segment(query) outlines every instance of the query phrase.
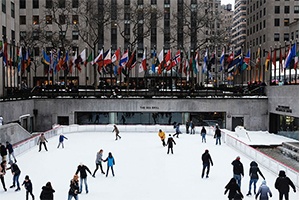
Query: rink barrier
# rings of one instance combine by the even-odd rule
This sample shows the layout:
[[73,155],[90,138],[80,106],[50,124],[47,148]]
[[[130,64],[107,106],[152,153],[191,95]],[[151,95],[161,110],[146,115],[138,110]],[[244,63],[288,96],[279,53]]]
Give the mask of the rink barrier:
[[282,163],[267,155],[262,152],[259,151],[243,142],[229,134],[226,133],[222,131],[222,134],[223,138],[227,145],[242,153],[249,158],[255,161],[259,164],[264,167],[268,170],[272,172],[277,176],[280,170],[284,170],[285,171],[287,176],[292,180],[296,187],[299,187],[299,172]]

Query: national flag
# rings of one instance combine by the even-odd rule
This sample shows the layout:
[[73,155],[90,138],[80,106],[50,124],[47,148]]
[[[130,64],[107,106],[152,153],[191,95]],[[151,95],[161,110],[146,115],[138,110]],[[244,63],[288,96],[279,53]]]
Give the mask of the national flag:
[[128,62],[129,57],[128,56],[128,50],[126,50],[122,56],[119,62],[118,70],[118,74],[122,74],[120,73],[124,70],[124,66],[125,67],[127,62]]
[[[27,47],[25,59],[24,65],[25,63],[24,70],[24,72],[26,68],[27,72],[30,72],[31,62],[30,49],[28,48]],[[11,62],[12,64],[12,61]]]
[[[23,61],[22,56],[22,47],[20,47],[18,53],[18,72],[22,71],[21,70],[22,64],[22,59]],[[43,49],[43,53],[44,55],[44,51]]]
[[180,56],[181,52],[182,51],[178,50],[175,55],[173,59],[172,58],[172,62],[169,69],[168,67],[167,70],[167,71],[171,69],[171,68],[175,66],[179,63],[181,62],[181,54]]
[[56,67],[58,72],[60,71],[63,65],[64,59],[63,55],[61,54],[63,54],[61,50],[59,50],[58,55],[58,62]]
[[76,50],[75,56],[70,56],[69,61],[68,63],[70,64],[68,66],[69,72],[70,73],[72,74],[74,65],[75,65],[75,60],[77,57],[77,52]]
[[91,62],[92,66],[93,65],[97,63],[101,60],[103,59],[103,49],[101,49],[101,50],[96,58],[92,61]]
[[250,55],[251,57],[250,49],[249,49],[245,57],[244,56],[243,62],[245,62],[248,66],[250,62]]
[[105,66],[111,64],[112,62],[111,49],[109,49],[105,54],[105,56],[103,61],[103,65]]
[[295,70],[298,69],[299,65],[299,51],[297,51],[296,56],[294,58],[294,68]]
[[221,66],[220,67],[219,72],[223,71],[224,66],[225,54],[225,50],[223,47],[222,53],[220,58],[220,62]]
[[69,72],[68,64],[69,58],[69,54],[67,50],[63,59],[62,70],[64,70],[67,75]]
[[86,59],[86,49],[85,49],[80,53],[81,63],[85,61],[86,61],[87,57]]
[[[75,58],[75,66],[78,70],[80,73],[81,71],[82,70],[80,65],[83,61],[82,56],[81,58],[83,52],[85,54],[85,49],[76,57]],[[77,52],[76,50],[76,54],[77,56]],[[85,55],[83,56],[86,57]]]
[[260,65],[260,46],[257,51],[256,60],[256,65],[255,65],[257,69]]
[[206,53],[205,51],[203,66],[202,73],[204,73],[208,71],[208,51],[206,48]]
[[131,55],[127,63],[126,62],[126,67],[130,70],[134,68],[136,65],[136,50],[134,50]]
[[296,43],[294,43],[294,45],[290,49],[287,56],[285,60],[285,64],[284,67],[285,69],[290,68],[290,64],[292,60],[296,55]]
[[141,62],[139,66],[139,72],[142,72],[147,70],[147,68],[146,63],[147,65],[146,60],[146,50],[144,50],[143,55],[142,61]]
[[8,62],[8,57],[7,48],[7,44],[8,46],[7,42],[4,43],[3,56],[3,60],[4,66],[7,66]]
[[232,50],[232,52],[228,57],[226,61],[229,65],[233,60],[234,58],[234,53]]
[[230,73],[231,72],[235,69],[236,65],[241,63],[242,60],[243,62],[242,56],[243,58],[241,50],[242,49],[238,50],[235,54],[234,52],[234,57],[232,61],[230,62],[228,66],[227,71],[228,72]]
[[56,49],[52,49],[51,51],[50,62],[50,71],[51,71],[55,73],[56,73],[56,66],[58,62],[57,57],[58,57],[57,52],[57,50]]
[[269,67],[269,62],[271,58],[270,52],[268,52],[268,56],[266,57],[265,66],[265,71],[268,71]]
[[171,51],[170,48],[165,56],[165,60],[164,58],[165,62],[164,66],[167,70],[171,65]]
[[93,60],[92,56],[92,52],[91,52],[88,57],[84,62],[84,66],[86,67],[88,63],[92,62]]
[[283,63],[284,65],[283,61],[284,62],[283,58],[285,57],[282,56],[281,47],[280,49],[280,53],[279,64],[279,68],[281,71],[282,73],[283,69]]
[[155,52],[155,48],[152,53],[152,62],[151,69],[154,74],[156,71],[156,66],[159,64],[156,51]]
[[111,58],[111,62],[114,63],[120,60],[120,48],[118,48],[115,52]]
[[195,74],[197,74],[199,70],[198,57],[198,52],[196,52],[195,56],[192,63],[193,69]]
[[0,57],[3,57],[3,43],[1,39],[0,42]]
[[156,73],[161,74],[162,72],[162,63],[164,59],[164,54],[163,49],[162,49],[158,57],[159,64],[157,65],[158,67],[158,72]]
[[275,69],[276,67],[276,58],[277,60],[276,55],[276,49],[274,49],[272,60],[272,62],[274,66]]

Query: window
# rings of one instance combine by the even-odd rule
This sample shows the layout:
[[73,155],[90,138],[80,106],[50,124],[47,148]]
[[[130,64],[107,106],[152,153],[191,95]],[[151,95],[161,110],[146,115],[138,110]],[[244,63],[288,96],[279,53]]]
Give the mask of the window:
[[46,24],[52,24],[52,16],[50,15],[46,15]]
[[72,18],[72,22],[74,25],[79,24],[79,19],[78,15],[73,15]]
[[59,24],[65,24],[66,18],[66,16],[64,15],[59,15]]
[[20,25],[26,25],[26,16],[20,16]]
[[143,5],[143,0],[138,0],[138,5]]
[[46,31],[46,38],[47,40],[51,40],[52,38],[52,31]]
[[299,6],[294,6],[294,12],[295,14],[299,14]]
[[124,5],[130,5],[130,0],[125,0],[124,3]]
[[284,33],[284,41],[289,41],[289,33]]
[[11,30],[11,34],[12,40],[15,40],[15,31],[13,30]]
[[20,9],[26,9],[26,0],[20,0]]
[[290,7],[289,6],[285,6],[284,8],[284,12],[285,14],[289,14],[290,12]]
[[280,19],[276,18],[274,20],[274,26],[280,26]]
[[52,8],[53,4],[53,0],[46,0],[46,8]]
[[5,13],[6,13],[6,0],[2,0],[2,12]]
[[274,33],[274,41],[280,41],[280,34],[278,33]]
[[32,4],[33,2],[33,9],[38,9],[39,7],[39,0],[33,0]]
[[15,5],[12,1],[11,3],[11,17],[14,18],[15,18]]
[[6,27],[4,26],[2,26],[2,34],[5,39],[7,34],[6,31]]
[[77,31],[72,31],[72,39],[74,40],[78,40],[79,38],[79,32]]
[[58,7],[61,8],[65,8],[66,6],[66,1],[64,0],[59,0],[58,3]]
[[79,0],[72,0],[72,8],[78,8],[79,6]]
[[65,39],[66,33],[66,31],[59,31],[59,38],[61,39]]
[[39,16],[35,15],[34,17],[33,15],[33,23],[34,25],[39,24]]
[[157,0],[151,0],[151,5],[156,5],[157,4]]
[[275,6],[274,11],[275,14],[280,14],[280,6]]
[[34,47],[33,50],[33,56],[37,56],[40,55],[39,52],[39,47]]
[[24,40],[25,39],[27,34],[26,31],[20,31],[20,36],[21,40]]
[[38,31],[33,31],[32,37],[33,35],[33,40],[38,40],[39,39],[39,35]]
[[284,21],[284,26],[289,26],[290,22],[289,24],[289,18],[285,18]]

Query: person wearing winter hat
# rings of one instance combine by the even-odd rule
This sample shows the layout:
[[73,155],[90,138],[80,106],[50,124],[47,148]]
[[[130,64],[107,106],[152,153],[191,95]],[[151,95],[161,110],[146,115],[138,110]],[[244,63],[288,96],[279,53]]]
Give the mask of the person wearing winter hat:
[[250,164],[249,174],[250,178],[249,186],[249,190],[247,194],[247,196],[251,195],[251,187],[253,183],[254,187],[254,194],[256,194],[256,184],[259,178],[258,174],[260,174],[260,177],[261,175],[263,179],[265,179],[262,173],[259,168],[257,163],[254,161],[253,160]]
[[259,198],[257,197],[260,196],[259,200],[269,200],[269,196],[272,197],[272,193],[269,188],[266,184],[266,182],[267,181],[263,180],[261,186],[260,186],[256,195],[255,198],[255,199]]
[[40,200],[52,200],[54,199],[54,195],[52,194],[56,191],[52,188],[51,182],[47,182],[45,186],[42,187],[42,191],[40,195]]
[[236,178],[231,178],[229,182],[225,187],[225,191],[224,194],[225,196],[228,191],[229,191],[228,198],[230,200],[242,199],[243,198],[243,194],[241,192],[240,188],[235,179]]
[[204,176],[205,170],[207,167],[206,178],[210,177],[209,176],[208,177],[210,169],[210,163],[213,167],[213,163],[208,149],[206,149],[204,153],[202,155],[203,168],[201,178],[205,177]]
[[173,144],[176,145],[176,143],[172,137],[171,133],[170,135],[169,133],[169,139],[168,137],[167,143],[168,149],[167,154],[169,154],[170,149],[172,154],[173,154]]
[[279,173],[279,178],[278,176],[275,182],[275,187],[279,192],[279,200],[283,200],[283,195],[285,198],[285,200],[289,200],[289,186],[291,186],[292,187],[294,192],[296,192],[296,189],[294,184],[290,179],[290,178],[286,176],[285,171],[281,170]]
[[32,192],[33,190],[33,188],[31,180],[30,180],[28,175],[26,175],[25,178],[24,182],[22,184],[23,187],[23,184],[26,190],[26,200],[28,200],[28,195],[30,194],[33,200],[35,199],[35,198]]
[[244,177],[244,172],[243,165],[240,161],[240,157],[239,156],[231,163],[233,166],[233,178],[235,178],[240,188],[241,186],[241,181],[243,175]]

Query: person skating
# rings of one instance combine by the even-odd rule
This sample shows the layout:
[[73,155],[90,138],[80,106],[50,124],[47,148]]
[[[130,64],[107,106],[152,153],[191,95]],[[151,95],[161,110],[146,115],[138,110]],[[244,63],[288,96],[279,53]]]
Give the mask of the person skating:
[[243,175],[244,177],[244,170],[243,165],[240,161],[240,157],[239,156],[231,163],[233,166],[233,178],[235,178],[240,188],[241,186],[241,181]]
[[116,136],[116,139],[114,140],[118,140],[118,138],[121,139],[121,136],[119,136],[119,130],[115,124],[114,127],[114,128],[112,132],[115,132]]
[[165,132],[164,132],[160,129],[158,133],[158,135],[160,138],[162,142],[162,145],[165,146],[166,146],[165,139]]
[[210,177],[209,176],[210,167],[210,163],[213,167],[213,162],[209,153],[209,150],[206,149],[204,153],[202,154],[202,158],[203,166],[201,178],[203,178],[205,173],[206,167],[207,169],[206,174],[206,178]]
[[261,185],[258,190],[257,194],[255,195],[255,199],[257,199],[259,195],[259,200],[269,200],[269,196],[272,197],[272,193],[270,189],[266,184],[266,182],[267,181],[263,180]]
[[290,190],[289,186],[291,186],[294,192],[296,192],[296,189],[294,184],[290,179],[290,178],[286,176],[285,171],[281,170],[280,172],[279,170],[279,174],[275,182],[275,187],[279,192],[279,200],[283,200],[283,196],[285,199],[285,200],[289,200],[289,190]]
[[48,142],[43,133],[42,133],[39,138],[38,141],[38,143],[37,143],[39,146],[39,153],[41,150],[42,144],[47,152],[48,150],[47,149],[46,142]]
[[13,175],[13,183],[10,187],[10,188],[14,188],[16,185],[17,187],[15,191],[19,191],[21,189],[20,186],[19,179],[21,172],[21,171],[17,164],[12,161],[9,161],[10,167],[6,169],[8,170],[12,170],[11,171]]
[[8,152],[9,162],[12,161],[12,156],[14,159],[15,164],[17,161],[14,154],[14,150],[12,144],[10,144],[7,140],[6,143],[6,148]]
[[102,164],[103,158],[102,160],[103,155],[103,151],[101,148],[99,152],[97,152],[96,157],[95,163],[96,165],[96,169],[94,171],[92,176],[95,177],[95,175],[100,165],[100,169],[102,174],[105,174],[103,170]]
[[33,190],[33,186],[31,181],[28,175],[26,175],[25,178],[24,182],[23,180],[22,186],[24,185],[26,192],[26,200],[28,200],[29,193],[31,195],[32,199],[32,200],[36,199],[35,198],[32,192]]
[[192,120],[190,122],[191,134],[195,134],[195,125]]
[[202,139],[202,143],[205,142],[206,144],[206,130],[204,126],[203,125],[201,132]]
[[47,182],[45,186],[42,187],[42,190],[40,196],[40,200],[52,200],[54,199],[54,195],[55,191],[52,186],[51,183],[52,182]]
[[87,172],[92,175],[91,172],[87,166],[86,166],[82,163],[81,162],[79,166],[78,164],[77,170],[75,174],[78,175],[79,172],[80,174],[80,180],[79,193],[83,192],[82,191],[82,185],[84,181],[86,193],[88,193],[87,175]]
[[70,182],[70,188],[68,194],[68,200],[71,200],[73,198],[76,200],[78,200],[79,188],[78,174],[77,176],[76,173],[73,177],[73,178]]
[[219,142],[219,145],[221,145],[221,131],[218,126],[216,126],[214,138],[216,138],[216,146]]
[[66,138],[62,133],[59,137],[59,143],[57,147],[58,149],[60,146],[61,144],[63,149],[64,147],[64,139],[67,139],[68,140],[67,136]]
[[1,179],[2,186],[5,192],[7,191],[5,184],[4,175],[5,177],[6,171],[6,165],[7,161],[5,160],[3,160],[0,165],[0,181]]
[[108,156],[104,161],[105,162],[107,162],[107,168],[106,177],[108,176],[109,170],[110,168],[112,172],[113,177],[114,175],[114,171],[113,167],[115,164],[115,160],[111,152],[110,153],[109,151]]
[[173,144],[176,145],[176,143],[172,137],[170,133],[167,141],[168,151],[167,149],[167,154],[169,154],[170,149],[172,154],[173,154]]
[[230,200],[234,200],[239,198],[239,197],[243,198],[243,194],[241,193],[240,188],[235,179],[233,178],[231,178],[229,182],[225,187],[225,191],[224,194],[225,196],[228,191],[229,191],[228,195],[228,199]]
[[178,139],[179,135],[180,134],[181,134],[180,128],[180,124],[178,122],[175,126],[175,134],[172,136],[175,137],[175,135]]
[[260,177],[261,175],[264,180],[265,178],[259,168],[257,163],[254,161],[253,160],[250,164],[249,174],[250,178],[249,186],[249,190],[247,194],[247,196],[251,195],[251,187],[253,183],[254,187],[254,194],[256,194],[256,184],[259,178],[258,174],[260,174]]
[[189,125],[190,127],[189,122],[187,119],[185,126],[186,124],[186,133],[189,134]]

